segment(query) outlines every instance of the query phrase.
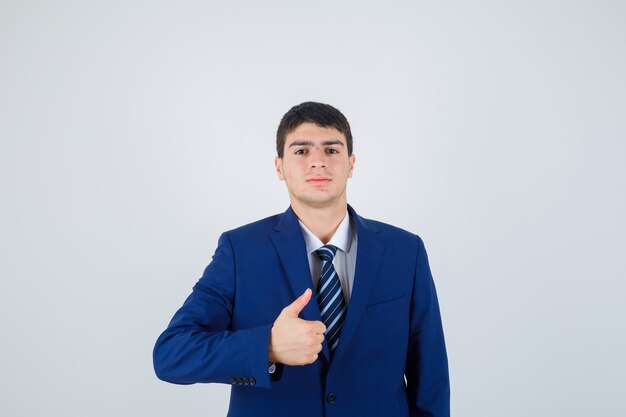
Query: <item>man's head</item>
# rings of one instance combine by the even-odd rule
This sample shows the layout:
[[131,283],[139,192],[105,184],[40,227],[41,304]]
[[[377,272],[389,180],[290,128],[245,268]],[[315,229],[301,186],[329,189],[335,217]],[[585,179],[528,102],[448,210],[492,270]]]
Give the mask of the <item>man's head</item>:
[[333,128],[342,133],[346,140],[347,144],[348,156],[352,155],[353,147],[351,130],[347,119],[339,110],[332,106],[327,104],[315,102],[305,102],[291,108],[282,118],[277,131],[276,142],[277,155],[281,159],[284,154],[285,140],[287,135],[292,132],[302,124],[307,122],[315,124],[321,127]]
[[277,134],[277,147],[278,155],[275,159],[275,168],[279,179],[285,181],[289,192],[292,208],[301,210],[327,208],[345,209],[347,203],[346,190],[346,182],[352,175],[356,156],[352,152],[352,138],[349,125],[345,117],[334,107],[320,103],[306,102],[292,108],[282,119]]

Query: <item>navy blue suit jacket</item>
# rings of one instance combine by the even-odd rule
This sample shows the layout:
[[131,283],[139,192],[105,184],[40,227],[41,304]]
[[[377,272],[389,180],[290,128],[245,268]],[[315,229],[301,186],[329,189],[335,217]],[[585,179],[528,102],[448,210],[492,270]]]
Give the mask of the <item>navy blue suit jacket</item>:
[[[392,226],[360,217],[349,205],[349,213],[356,228],[358,243],[354,286],[338,346],[331,361],[326,341],[318,359],[312,364],[304,366],[279,365],[276,374],[268,373],[268,349],[271,326],[281,311],[312,285],[304,239],[295,213],[289,208],[285,213],[267,218],[222,234],[212,260],[190,295],[157,341],[154,351],[154,365],[158,378],[180,384],[211,382],[232,384],[229,416],[282,417],[302,416],[307,417],[360,417],[449,416],[449,384],[446,352],[437,298],[423,242],[418,236]],[[300,317],[306,320],[322,320],[314,296],[302,311]]]

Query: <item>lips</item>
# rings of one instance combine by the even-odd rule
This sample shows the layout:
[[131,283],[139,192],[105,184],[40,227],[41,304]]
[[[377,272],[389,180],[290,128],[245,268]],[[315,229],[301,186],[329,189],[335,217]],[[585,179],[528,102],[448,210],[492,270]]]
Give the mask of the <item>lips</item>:
[[308,179],[305,181],[311,183],[316,184],[322,184],[327,183],[331,181],[331,179],[326,177],[312,177]]

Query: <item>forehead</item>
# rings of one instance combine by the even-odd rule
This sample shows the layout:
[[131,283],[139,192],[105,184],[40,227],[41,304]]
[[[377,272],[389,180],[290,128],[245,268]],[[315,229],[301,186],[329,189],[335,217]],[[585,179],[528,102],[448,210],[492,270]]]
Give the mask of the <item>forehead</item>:
[[339,131],[332,127],[323,127],[314,123],[306,122],[301,124],[285,136],[285,145],[288,146],[292,143],[298,141],[305,141],[317,143],[332,140],[337,140],[341,142],[345,145],[346,143],[346,137]]

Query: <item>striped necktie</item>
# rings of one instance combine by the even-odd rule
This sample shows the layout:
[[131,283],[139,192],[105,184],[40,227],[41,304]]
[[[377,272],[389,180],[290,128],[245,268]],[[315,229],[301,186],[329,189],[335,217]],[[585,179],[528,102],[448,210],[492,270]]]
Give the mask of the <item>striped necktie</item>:
[[322,320],[326,328],[325,336],[331,353],[332,354],[337,347],[339,336],[344,320],[346,309],[346,304],[344,299],[340,281],[332,262],[338,248],[332,245],[326,245],[315,251],[322,263],[322,268],[321,277],[317,286],[317,299],[319,306]]

